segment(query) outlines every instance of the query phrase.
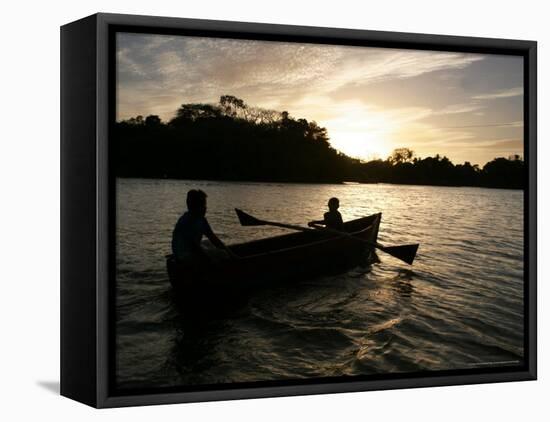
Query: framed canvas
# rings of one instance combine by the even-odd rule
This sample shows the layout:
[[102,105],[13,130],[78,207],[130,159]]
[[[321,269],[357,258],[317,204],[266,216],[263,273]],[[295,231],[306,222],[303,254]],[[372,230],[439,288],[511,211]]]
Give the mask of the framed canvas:
[[94,407],[106,407],[420,387],[536,379],[536,42],[526,41],[105,14],[97,14],[61,27],[61,394]]

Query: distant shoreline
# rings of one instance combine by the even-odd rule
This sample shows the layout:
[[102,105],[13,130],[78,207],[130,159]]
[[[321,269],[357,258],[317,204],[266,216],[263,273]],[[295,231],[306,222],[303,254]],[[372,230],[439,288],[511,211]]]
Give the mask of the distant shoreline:
[[182,104],[171,121],[163,122],[157,115],[140,116],[115,123],[114,131],[113,159],[116,175],[123,177],[147,177],[154,178],[250,181],[272,183],[340,183],[345,180],[361,183],[379,183],[436,186],[464,186],[509,189],[525,189],[526,167],[522,157],[517,154],[506,157],[496,157],[482,166],[467,161],[461,164],[454,164],[447,156],[438,154],[422,158],[406,147],[396,148],[387,159],[362,160],[348,156],[332,147],[327,129],[318,125],[315,121],[293,118],[285,111],[265,110],[247,106],[242,100],[232,96],[221,96],[219,104]]
[[355,185],[383,185],[406,186],[448,187],[463,188],[471,188],[490,189],[505,190],[524,191],[524,188],[505,187],[501,187],[477,185],[470,185],[448,184],[441,183],[437,184],[415,183],[403,183],[381,182],[363,182],[350,180],[340,181],[299,181],[270,180],[239,180],[217,179],[191,178],[157,177],[153,177],[149,176],[145,177],[139,176],[122,176],[116,175],[114,179],[131,179],[154,180],[196,181],[207,182],[238,183],[271,184],[296,184],[313,185],[317,184],[322,185],[346,185],[350,186]]

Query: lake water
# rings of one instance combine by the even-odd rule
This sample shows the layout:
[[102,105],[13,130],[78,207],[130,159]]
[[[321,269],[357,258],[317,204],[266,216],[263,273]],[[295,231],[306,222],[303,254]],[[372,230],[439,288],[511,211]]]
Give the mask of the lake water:
[[[291,379],[348,375],[407,372],[517,365],[523,362],[523,192],[515,190],[373,184],[342,185],[276,184],[134,179],[118,179],[117,184],[116,358],[116,381],[119,388],[140,388]],[[338,196],[344,221],[382,211],[379,241],[384,244],[421,243],[414,266],[410,266],[380,252],[381,263],[339,275],[259,292],[235,313],[224,318],[188,326],[173,303],[164,258],[169,253],[172,228],[184,209],[186,191],[197,187],[208,194],[208,218],[213,229],[225,243],[236,243],[287,232],[273,227],[241,227],[233,210],[235,206],[263,219],[305,225],[309,220],[322,218],[328,198]]]

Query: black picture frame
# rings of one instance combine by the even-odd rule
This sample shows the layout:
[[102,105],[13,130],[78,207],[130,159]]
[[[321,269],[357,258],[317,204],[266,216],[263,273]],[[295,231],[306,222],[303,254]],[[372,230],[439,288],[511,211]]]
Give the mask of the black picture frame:
[[[527,41],[280,25],[98,13],[61,27],[61,395],[98,408],[141,405],[329,393],[528,380],[537,379],[536,289],[536,247],[537,231],[536,216],[537,44],[533,41]],[[247,39],[310,42],[332,44],[516,55],[524,56],[524,141],[527,184],[524,191],[524,237],[525,363],[522,367],[457,370],[438,372],[299,381],[270,382],[201,388],[145,390],[129,394],[115,389],[112,382],[114,337],[112,304],[114,280],[114,196],[112,164],[109,160],[112,146],[109,141],[114,109],[114,34],[118,31],[142,32],[160,34],[186,34]]]

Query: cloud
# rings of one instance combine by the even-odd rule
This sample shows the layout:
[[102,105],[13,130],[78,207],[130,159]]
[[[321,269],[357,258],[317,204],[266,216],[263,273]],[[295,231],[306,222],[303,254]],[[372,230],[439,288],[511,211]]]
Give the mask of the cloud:
[[513,88],[487,94],[483,94],[474,96],[471,98],[478,100],[490,100],[497,99],[514,97],[523,95],[523,87],[517,87]]
[[[453,154],[452,159],[481,162],[492,157],[477,154],[476,142],[491,132],[496,139],[521,139],[521,127],[486,128],[488,123],[517,122],[523,115],[521,99],[522,61],[516,57],[463,53],[393,49],[180,36],[121,33],[117,35],[117,119],[138,115],[159,114],[164,121],[170,119],[182,103],[202,102],[216,103],[221,95],[235,95],[251,105],[289,111],[292,116],[314,120],[327,128],[333,145],[344,152],[385,154],[391,147],[409,146],[424,156],[437,153]],[[500,99],[489,106],[487,101]]]
[[123,107],[129,103],[162,107],[151,98],[160,94],[179,96],[181,102],[190,101],[213,102],[226,93],[241,96],[247,101],[259,106],[290,108],[296,100],[313,92],[326,93],[337,90],[351,81],[356,84],[369,84],[385,80],[410,78],[423,74],[449,68],[462,68],[483,58],[481,55],[341,46],[276,42],[133,34],[118,34],[118,45],[119,115],[126,116],[132,114]]
[[468,113],[482,109],[484,107],[478,104],[452,104],[443,108],[433,113],[439,115],[453,114]]

